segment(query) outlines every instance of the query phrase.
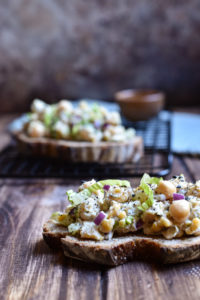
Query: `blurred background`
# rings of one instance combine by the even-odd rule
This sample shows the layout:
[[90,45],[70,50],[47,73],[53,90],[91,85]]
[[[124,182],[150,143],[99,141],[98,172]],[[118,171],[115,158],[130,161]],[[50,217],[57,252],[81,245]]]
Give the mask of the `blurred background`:
[[176,105],[196,105],[200,103],[200,40],[199,36],[200,28],[200,0],[187,1],[157,0],[124,1],[114,0],[107,1],[81,0],[66,1],[62,0],[8,0],[1,1],[0,8],[0,112],[27,110],[33,98],[38,97],[48,102],[52,102],[64,98],[73,99],[86,97],[98,99],[113,100],[113,94],[118,90],[126,88],[157,88],[165,91],[167,96],[167,106]]

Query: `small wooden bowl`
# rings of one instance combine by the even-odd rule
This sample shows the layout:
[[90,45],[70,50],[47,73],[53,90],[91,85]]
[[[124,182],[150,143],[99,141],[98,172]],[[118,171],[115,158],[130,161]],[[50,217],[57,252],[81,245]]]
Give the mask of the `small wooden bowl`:
[[155,116],[163,109],[165,100],[165,96],[163,92],[155,90],[144,90],[140,89],[136,90],[128,89],[129,90],[124,90],[120,91],[115,94],[115,99],[120,106],[123,115],[129,120],[134,121],[138,121],[147,120]]

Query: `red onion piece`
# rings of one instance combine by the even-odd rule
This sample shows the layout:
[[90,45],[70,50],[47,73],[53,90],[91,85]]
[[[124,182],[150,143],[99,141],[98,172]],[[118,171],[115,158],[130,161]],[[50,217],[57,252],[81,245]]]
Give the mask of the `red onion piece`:
[[104,123],[103,128],[104,129],[105,129],[111,124],[107,123]]
[[97,130],[98,129],[101,127],[101,121],[99,120],[95,120],[94,122],[94,126]]
[[110,185],[104,185],[103,189],[107,191],[110,189]]
[[105,217],[105,214],[102,212],[100,212],[94,220],[94,223],[97,225],[99,225]]
[[185,199],[184,195],[176,193],[173,193],[173,200],[180,200]]
[[144,223],[142,219],[139,219],[136,223],[136,228],[138,229],[142,228],[142,227]]

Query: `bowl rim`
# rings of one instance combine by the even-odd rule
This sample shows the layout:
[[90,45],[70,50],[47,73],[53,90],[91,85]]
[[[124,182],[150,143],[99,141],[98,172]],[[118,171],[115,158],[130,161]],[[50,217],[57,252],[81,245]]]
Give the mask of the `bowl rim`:
[[165,95],[162,91],[154,89],[123,89],[125,90],[120,90],[118,91],[114,94],[115,100],[119,103],[125,102],[134,103],[149,102],[147,103],[154,102],[165,101]]

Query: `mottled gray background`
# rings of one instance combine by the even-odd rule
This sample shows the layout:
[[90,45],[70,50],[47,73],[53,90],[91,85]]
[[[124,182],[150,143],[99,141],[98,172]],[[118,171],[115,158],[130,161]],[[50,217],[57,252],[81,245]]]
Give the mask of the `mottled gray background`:
[[52,101],[62,98],[95,97],[93,98],[113,99],[113,94],[116,90],[130,87],[139,88],[159,88],[167,92],[167,102],[173,104],[199,104],[200,93],[200,0],[194,0],[164,0],[77,0],[0,0],[0,111],[27,109],[32,98],[36,96]]

